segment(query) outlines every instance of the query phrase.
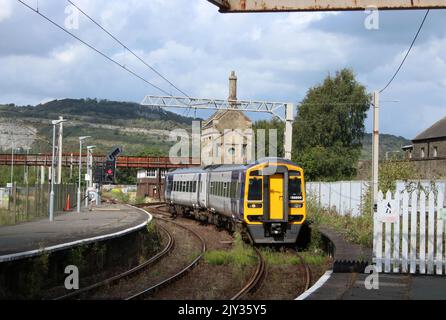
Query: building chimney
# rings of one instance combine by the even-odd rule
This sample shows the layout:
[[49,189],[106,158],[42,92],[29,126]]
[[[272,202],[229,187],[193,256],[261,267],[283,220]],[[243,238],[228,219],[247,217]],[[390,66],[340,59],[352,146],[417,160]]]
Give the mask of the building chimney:
[[[229,93],[228,100],[231,101],[236,101],[237,99],[237,77],[235,73],[235,71],[232,71],[229,77]],[[231,103],[232,106],[235,106],[235,103]]]

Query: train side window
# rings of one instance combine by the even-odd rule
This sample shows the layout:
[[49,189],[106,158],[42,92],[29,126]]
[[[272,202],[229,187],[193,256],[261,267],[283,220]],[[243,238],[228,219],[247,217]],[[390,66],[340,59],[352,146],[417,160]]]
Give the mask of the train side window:
[[249,180],[248,195],[248,200],[255,201],[261,201],[262,199],[262,192],[263,186],[262,179],[260,178],[253,178]]
[[292,178],[294,179],[289,179],[288,189],[289,199],[292,200],[301,200],[303,199],[302,194],[302,183],[301,179],[297,178]]

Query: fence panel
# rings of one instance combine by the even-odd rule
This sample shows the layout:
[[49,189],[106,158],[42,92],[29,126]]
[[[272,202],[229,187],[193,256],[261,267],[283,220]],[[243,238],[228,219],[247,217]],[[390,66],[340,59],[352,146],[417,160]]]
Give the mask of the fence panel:
[[401,194],[397,192],[393,201],[389,191],[384,199],[381,191],[378,196],[378,211],[374,217],[374,259],[378,272],[382,271],[384,264],[384,272],[395,272],[428,274],[443,275],[446,262],[444,246],[445,237],[444,226],[446,218],[444,195],[441,191],[432,191],[428,193],[415,191],[411,194],[406,190]]
[[[0,217],[0,225],[8,225],[48,216],[49,200],[49,185],[35,184],[37,185],[30,185],[20,186],[14,185],[13,189],[0,189]],[[55,212],[61,212],[65,206],[68,194],[69,194],[71,207],[74,206],[76,199],[76,185],[54,185],[55,197]]]
[[363,181],[341,181],[339,182],[308,182],[306,185],[306,190],[307,196],[315,200],[322,207],[336,211],[339,215],[346,215],[350,214],[354,216],[357,216],[361,214],[361,210],[363,198],[367,190],[367,182]]

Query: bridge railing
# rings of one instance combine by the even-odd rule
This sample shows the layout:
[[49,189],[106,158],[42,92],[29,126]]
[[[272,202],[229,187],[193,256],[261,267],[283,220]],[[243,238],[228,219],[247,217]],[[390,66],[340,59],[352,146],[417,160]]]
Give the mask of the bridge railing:
[[[132,156],[119,156],[117,159],[117,167],[138,168],[179,168],[191,166],[196,166],[200,165],[200,159],[191,157],[158,157],[146,156],[142,157]],[[14,165],[43,166],[51,166],[52,154],[31,154],[27,155],[23,154],[16,154],[13,159],[12,154],[0,154],[0,165],[10,165],[14,159]],[[62,165],[66,167],[71,166],[78,166],[79,154],[69,154],[63,154],[62,159]],[[105,156],[101,155],[94,156],[94,162],[101,162],[105,160]],[[86,155],[82,155],[82,162],[86,163]]]

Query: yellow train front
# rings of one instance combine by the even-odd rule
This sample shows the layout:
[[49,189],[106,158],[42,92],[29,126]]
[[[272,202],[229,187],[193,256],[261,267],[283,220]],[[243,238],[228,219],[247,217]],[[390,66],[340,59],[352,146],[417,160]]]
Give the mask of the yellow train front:
[[306,219],[306,207],[304,181],[304,173],[302,169],[291,161],[280,158],[265,158],[246,165],[215,165],[199,168],[178,169],[168,173],[166,177],[165,199],[170,208],[172,214],[182,214],[188,216],[232,230],[241,229],[244,235],[248,236],[253,243],[295,243],[297,239],[302,226]]
[[302,225],[306,219],[306,207],[303,169],[290,161],[278,158],[273,160],[259,162],[249,166],[246,170],[243,207],[243,212],[244,222],[254,243],[295,243],[299,234]]

